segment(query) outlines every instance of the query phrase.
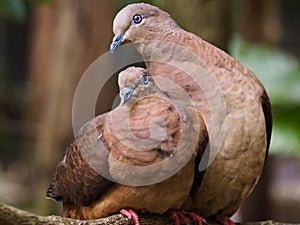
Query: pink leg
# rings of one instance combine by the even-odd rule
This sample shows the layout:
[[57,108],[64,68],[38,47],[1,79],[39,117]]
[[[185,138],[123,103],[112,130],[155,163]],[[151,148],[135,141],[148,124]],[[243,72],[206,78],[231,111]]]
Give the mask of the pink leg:
[[198,215],[198,214],[191,212],[184,212],[184,214],[191,218],[191,219],[197,223],[197,225],[204,225],[206,224],[206,220]]
[[204,225],[206,224],[206,220],[201,217],[195,213],[189,212],[183,212],[179,210],[175,210],[171,209],[173,210],[168,210],[168,213],[170,217],[174,222],[174,225],[187,224],[188,222],[188,220],[185,215],[186,215],[191,219],[197,223],[197,225]]
[[134,222],[134,225],[140,225],[139,218],[135,211],[131,209],[122,209],[121,208],[120,213],[124,215],[129,219],[131,220],[131,218]]
[[222,216],[218,215],[217,218],[217,220],[220,224],[225,225],[236,225],[234,222],[227,217],[226,216]]
[[168,212],[170,218],[174,221],[174,225],[180,225],[182,223],[184,224],[188,222],[187,220],[183,214],[183,213],[178,210],[173,209],[169,209]]
[[181,211],[177,210],[170,209],[169,211],[168,209],[168,214],[170,218],[174,221],[174,225],[180,225],[181,223],[185,224],[189,222],[188,221]]
[[180,221],[176,213],[170,212],[168,212],[170,218],[173,220],[174,224],[175,225],[180,225]]

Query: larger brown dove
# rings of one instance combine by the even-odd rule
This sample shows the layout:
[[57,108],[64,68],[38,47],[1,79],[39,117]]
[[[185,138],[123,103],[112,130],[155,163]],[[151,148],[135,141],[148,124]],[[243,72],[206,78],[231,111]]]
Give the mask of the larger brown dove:
[[[124,41],[131,42],[143,57],[150,74],[162,77],[166,80],[157,84],[170,98],[187,106],[191,105],[200,110],[203,115],[209,134],[211,153],[208,162],[208,167],[204,176],[199,182],[201,186],[184,205],[185,209],[192,210],[206,218],[215,218],[222,223],[231,222],[227,219],[237,210],[242,200],[250,194],[258,182],[262,172],[269,146],[272,127],[272,115],[268,96],[263,86],[254,74],[248,69],[223,51],[203,40],[199,37],[180,28],[169,14],[152,5],[141,3],[126,6],[116,16],[113,23],[113,30],[115,35],[110,47],[112,53]],[[178,85],[184,89],[186,96],[178,93]],[[200,170],[205,169],[205,163],[198,166]]]
[[163,213],[169,210],[179,210],[190,194],[199,184],[193,180],[199,175],[195,167],[196,161],[200,160],[208,140],[208,136],[205,125],[200,114],[196,109],[183,107],[173,102],[163,93],[159,90],[151,77],[147,75],[146,70],[142,68],[131,67],[119,73],[119,82],[121,102],[119,106],[107,113],[96,117],[80,129],[76,138],[67,149],[63,160],[58,164],[55,174],[47,192],[46,196],[55,200],[63,202],[64,216],[79,219],[92,219],[104,217],[119,211],[134,218],[135,224],[140,224],[133,210],[140,210],[155,213]]

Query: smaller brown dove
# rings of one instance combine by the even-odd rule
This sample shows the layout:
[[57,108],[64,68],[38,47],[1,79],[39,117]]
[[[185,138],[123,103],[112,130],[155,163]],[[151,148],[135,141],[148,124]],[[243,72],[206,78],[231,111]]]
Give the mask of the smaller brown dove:
[[[140,211],[163,214],[167,211],[177,225],[183,220],[182,215],[179,210],[190,194],[198,189],[199,184],[195,178],[199,176],[199,172],[194,167],[200,160],[208,141],[208,135],[201,114],[196,109],[183,107],[173,102],[162,92],[158,88],[151,77],[147,75],[147,71],[143,68],[131,67],[119,73],[119,85],[121,102],[119,106],[107,113],[98,116],[90,121],[80,129],[75,139],[67,149],[63,160],[58,163],[55,174],[49,187],[46,196],[50,198],[63,203],[64,216],[79,219],[94,219],[108,216],[119,211],[133,220],[135,224],[139,225],[139,220],[135,211]],[[199,224],[203,221],[192,213],[188,215]]]

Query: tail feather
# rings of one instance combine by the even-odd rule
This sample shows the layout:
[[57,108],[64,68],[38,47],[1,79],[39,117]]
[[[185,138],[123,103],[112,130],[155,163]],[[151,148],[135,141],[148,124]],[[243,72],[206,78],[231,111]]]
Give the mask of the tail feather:
[[46,198],[52,199],[56,201],[60,201],[59,202],[63,200],[61,196],[59,196],[59,194],[57,192],[56,187],[54,182],[51,182],[51,183],[48,188],[46,194]]

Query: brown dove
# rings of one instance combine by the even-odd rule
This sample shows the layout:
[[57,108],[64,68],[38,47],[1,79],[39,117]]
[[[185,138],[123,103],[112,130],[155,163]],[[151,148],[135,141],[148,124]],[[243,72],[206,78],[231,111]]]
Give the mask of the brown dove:
[[[155,81],[159,77],[162,82],[157,82],[158,87],[163,91],[173,100],[187,106],[192,106],[198,109],[202,114],[209,133],[210,145],[210,155],[207,163],[200,163],[199,170],[203,170],[208,165],[205,175],[199,179],[200,187],[184,204],[184,209],[191,210],[206,218],[216,219],[222,223],[232,223],[228,218],[237,210],[242,200],[250,194],[258,182],[265,162],[270,142],[272,123],[271,109],[268,96],[263,86],[255,75],[247,68],[226,53],[192,33],[186,31],[179,27],[169,14],[152,5],[141,3],[128,5],[117,14],[113,22],[113,31],[115,35],[110,47],[112,53],[123,41],[131,42],[142,56],[146,64],[147,69]],[[178,92],[180,86],[184,91],[185,95]]]
[[[121,104],[109,112],[98,116],[87,123],[79,130],[75,139],[67,149],[64,158],[57,166],[55,174],[49,187],[46,196],[63,203],[64,216],[79,219],[94,219],[107,216],[119,211],[135,221],[135,225],[139,224],[138,218],[134,210],[161,214],[168,211],[174,220],[175,224],[179,224],[177,213],[192,191],[197,189],[198,182],[194,182],[194,178],[200,175],[195,168],[195,164],[199,163],[208,141],[208,135],[201,114],[194,107],[186,108],[172,101],[162,92],[158,88],[145,69],[136,67],[130,67],[119,74],[119,82]],[[197,218],[190,214],[193,219]]]

